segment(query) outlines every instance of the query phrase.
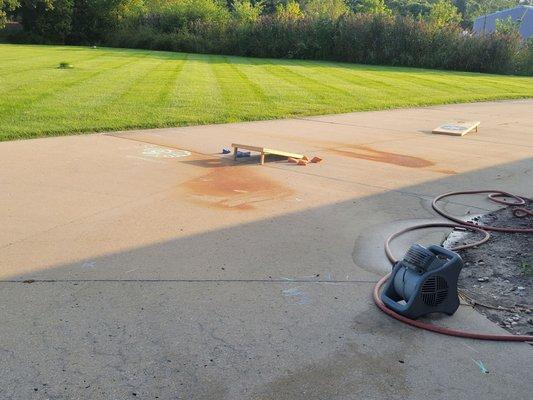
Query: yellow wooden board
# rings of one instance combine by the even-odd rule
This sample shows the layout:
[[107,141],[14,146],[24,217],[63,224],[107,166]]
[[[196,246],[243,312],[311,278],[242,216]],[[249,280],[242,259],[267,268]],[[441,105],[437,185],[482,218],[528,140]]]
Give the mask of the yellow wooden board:
[[432,133],[437,134],[441,134],[459,136],[463,136],[468,133],[474,130],[474,128],[477,133],[480,121],[451,121],[439,126],[432,131]]
[[298,154],[285,151],[268,148],[234,143],[232,146],[234,150],[234,156],[236,160],[237,154],[238,149],[243,149],[256,152],[259,152],[261,156],[260,160],[261,164],[264,164],[264,159],[267,154],[280,156],[285,157],[299,159],[301,159],[305,156]]

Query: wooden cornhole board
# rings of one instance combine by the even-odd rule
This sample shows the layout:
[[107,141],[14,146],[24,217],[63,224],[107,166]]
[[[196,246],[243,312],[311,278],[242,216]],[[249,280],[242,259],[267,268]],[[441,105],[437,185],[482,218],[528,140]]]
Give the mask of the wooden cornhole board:
[[232,144],[234,156],[235,161],[237,158],[237,153],[238,149],[243,149],[260,153],[260,162],[262,166],[265,160],[265,156],[269,154],[272,155],[276,155],[290,158],[301,159],[305,156],[298,154],[284,151],[262,147],[253,146],[240,144],[236,144]]
[[480,121],[451,121],[453,122],[448,122],[434,129],[431,133],[437,134],[441,134],[457,136],[463,136],[470,132],[474,130],[474,128],[477,133]]

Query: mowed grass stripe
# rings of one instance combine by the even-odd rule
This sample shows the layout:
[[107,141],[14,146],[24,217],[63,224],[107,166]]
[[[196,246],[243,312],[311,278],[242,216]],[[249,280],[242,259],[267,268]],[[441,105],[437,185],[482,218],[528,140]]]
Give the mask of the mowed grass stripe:
[[[228,122],[328,113],[369,110],[470,101],[533,97],[533,78],[360,65],[314,61],[257,59],[124,49],[42,46],[0,45],[1,72],[0,77],[0,140],[77,132]],[[61,60],[73,63],[75,69],[59,70],[56,66]]]
[[317,81],[321,81],[324,86],[340,91],[350,99],[344,103],[349,107],[355,100],[359,103],[362,109],[366,109],[380,103],[390,101],[389,97],[398,93],[396,88],[360,78],[352,73],[343,75],[335,69],[325,67],[323,63],[317,62],[307,62],[305,65],[292,67],[298,75],[304,75],[310,79]]
[[[449,92],[448,87],[442,88],[436,88],[432,83],[432,77],[437,71],[428,70],[387,67],[363,66],[353,65],[342,63],[333,63],[338,73],[351,75],[357,78],[368,79],[377,83],[393,89],[392,91],[403,88],[417,88],[423,90],[429,87],[433,90],[444,92]],[[433,82],[439,86],[441,82],[438,80],[433,80]],[[416,71],[416,74],[410,74],[409,71]],[[450,74],[458,74],[455,72],[453,73],[448,73],[448,78]],[[452,83],[448,80],[448,84]]]
[[6,77],[13,74],[19,74],[28,71],[34,71],[39,67],[43,68],[58,67],[60,62],[67,62],[74,64],[105,56],[108,53],[102,52],[94,52],[92,53],[80,53],[72,56],[67,60],[63,59],[61,53],[54,57],[45,53],[36,57],[32,57],[18,61],[24,61],[24,68],[14,70],[10,64],[4,60],[2,65],[0,65],[0,77]]
[[168,122],[173,124],[177,120],[181,120],[177,125],[183,125],[209,123],[218,121],[222,118],[221,115],[225,110],[220,89],[218,85],[207,56],[194,54],[190,54],[188,57],[180,75],[181,79],[176,83],[171,103],[171,115]]
[[[120,74],[114,70],[108,71],[92,78],[83,81],[76,85],[56,94],[48,101],[40,103],[33,108],[36,115],[36,120],[38,115],[53,115],[54,127],[70,127],[74,133],[83,129],[83,121],[91,118],[99,122],[93,128],[97,130],[113,129],[117,126],[116,121],[116,110],[121,100],[128,95],[137,82],[141,82],[160,65],[164,65],[164,61],[150,59],[145,57],[137,59],[119,68]],[[106,90],[110,78],[114,78],[114,85]],[[74,117],[75,121],[74,125],[70,122]]]
[[[59,132],[78,132],[92,130],[97,127],[98,123],[91,123],[91,127],[87,127],[87,120],[82,121],[76,115],[85,108],[84,104],[76,106],[77,91],[76,86],[129,64],[135,63],[135,59],[125,59],[118,58],[115,65],[103,63],[110,67],[104,68],[100,66],[80,74],[76,77],[67,75],[74,70],[56,70],[56,73],[65,75],[64,79],[51,80],[52,84],[47,84],[47,90],[36,91],[35,87],[27,88],[29,95],[24,89],[19,91],[15,96],[9,96],[7,106],[0,100],[0,127],[5,126],[10,127],[6,138],[27,137],[25,138],[35,137],[34,132],[39,131],[41,137]],[[24,118],[24,123],[20,123],[22,114]]]
[[[461,72],[452,72],[404,68],[382,67],[383,69],[373,66],[368,66],[364,70],[358,71],[358,73],[375,77],[380,79],[385,82],[390,82],[400,86],[404,86],[416,83],[419,87],[434,90],[433,83],[438,81],[441,91],[454,96],[458,93],[450,89],[461,88],[462,91],[469,92],[467,97],[471,97],[472,93],[480,93],[480,92],[499,95],[504,87],[500,76]],[[509,76],[505,76],[506,85],[516,86],[516,80],[524,79],[531,82],[531,78],[525,78]],[[519,83],[520,90],[519,93],[523,92],[523,89]],[[498,82],[494,87],[490,82]],[[386,70],[390,74],[383,74]],[[347,68],[352,68],[355,66],[350,66]],[[455,77],[452,81],[451,77]]]
[[284,61],[272,60],[265,60],[264,67],[272,74],[278,78],[292,85],[292,90],[302,92],[306,103],[302,104],[303,109],[302,114],[313,114],[322,112],[329,113],[335,109],[335,104],[342,104],[342,100],[339,100],[339,91],[333,91],[329,88],[319,83],[314,80],[293,72],[279,63]]
[[[158,124],[162,124],[166,119],[166,115],[168,108],[168,98],[172,90],[169,86],[175,72],[175,68],[172,68],[175,61],[171,63],[161,59],[156,59],[146,64],[146,67],[142,74],[132,81],[128,88],[118,97],[112,106],[108,107],[103,117],[111,121],[116,120],[116,117],[122,115],[121,123],[127,127],[132,126],[137,126],[145,122],[145,120],[154,121]],[[143,98],[142,103],[138,101],[139,97]],[[185,64],[184,59],[179,64]]]
[[367,71],[363,70],[354,71],[356,75],[364,78],[371,79],[393,88],[392,95],[398,96],[398,94],[403,93],[408,97],[404,99],[412,104],[417,104],[419,96],[424,95],[432,97],[437,96],[448,95],[450,92],[449,87],[448,89],[444,89],[435,85],[431,85],[424,76],[420,77],[415,74],[413,78],[410,75],[400,71],[392,71],[388,74],[379,73],[371,70]]
[[172,106],[172,99],[178,83],[182,78],[183,69],[188,59],[189,54],[177,54],[175,61],[173,59],[173,64],[174,64],[171,68],[172,71],[168,74],[166,83],[162,89],[163,89],[160,93],[159,100],[161,104],[167,112]]
[[[116,58],[113,63],[104,57],[97,59],[90,60],[87,62],[83,63],[75,70],[51,68],[42,73],[41,77],[45,77],[37,82],[33,81],[32,85],[26,85],[14,94],[11,94],[9,102],[5,108],[10,112],[24,112],[30,109],[34,105],[86,80],[91,79],[97,76],[120,68],[128,64],[136,62],[136,59],[126,58]],[[0,111],[0,118],[4,111],[4,106]]]
[[240,62],[240,58],[230,57],[225,57],[224,59],[229,67],[233,70],[235,74],[243,83],[249,87],[250,91],[254,94],[257,99],[268,104],[272,106],[273,104],[273,99],[267,93],[262,86],[257,83],[256,82],[257,77],[251,78],[243,70],[245,69],[245,65],[250,65]]
[[[59,73],[58,64],[64,60],[60,57],[57,57],[57,60],[46,58],[43,56],[41,60],[36,60],[32,59],[32,62],[23,61],[25,68],[13,68],[13,65],[9,63],[4,69],[10,71],[0,75],[0,94],[6,95],[28,86],[27,83],[30,79],[34,84],[28,89],[40,90],[37,85],[40,83],[49,84],[49,80],[54,78]],[[77,58],[72,57],[71,60],[76,67],[83,67],[89,61],[103,57],[107,54],[105,52],[81,55]]]
[[302,90],[301,86],[296,83],[284,78],[280,76],[282,71],[267,60],[259,59],[248,59],[242,58],[242,64],[249,63],[251,66],[249,70],[253,75],[259,84],[263,86],[265,91],[272,93],[281,113],[288,115],[309,112],[309,104],[314,104],[316,99],[314,95],[306,90]]
[[397,90],[397,86],[378,79],[371,79],[358,74],[358,71],[348,68],[344,65],[336,65],[336,68],[329,67],[321,62],[315,62],[313,64],[317,70],[323,74],[327,74],[337,78],[354,89],[360,90],[359,89],[372,92],[372,95],[383,96],[385,97],[389,94],[396,94]]
[[302,103],[306,104],[307,95],[303,93],[300,87],[289,82],[285,79],[279,77],[281,70],[274,73],[271,67],[264,67],[271,64],[265,64],[264,60],[252,59],[248,59],[240,57],[229,57],[228,60],[238,71],[239,75],[246,79],[252,86],[254,91],[264,100],[265,106],[262,111],[267,118],[272,118],[296,114],[301,111],[300,107]]
[[462,87],[456,88],[458,80],[452,80],[445,88],[438,82],[433,82],[426,76],[432,72],[428,71],[421,71],[425,75],[417,74],[411,74],[400,71],[392,71],[388,74],[383,74],[378,71],[368,70],[354,71],[357,76],[366,79],[374,80],[390,87],[396,88],[390,94],[388,108],[397,107],[403,104],[415,106],[443,103],[448,103],[455,98],[464,101],[468,101],[470,97],[470,92]]
[[[210,56],[210,63],[223,99],[228,109],[236,110],[232,114],[225,116],[225,121],[237,121],[246,116],[253,119],[261,116],[259,115],[276,115],[272,102],[268,98],[260,87],[253,82],[233,64],[227,57],[221,56]],[[263,104],[262,108],[257,107],[258,104]]]
[[305,86],[313,93],[317,94],[319,98],[326,100],[326,105],[329,101],[329,98],[334,92],[336,101],[338,96],[350,98],[351,94],[345,87],[341,87],[330,83],[324,83],[329,81],[329,76],[326,74],[320,74],[320,78],[315,75],[313,66],[306,61],[296,64],[288,63],[283,60],[270,60],[273,64],[278,66],[282,69],[285,76],[290,77],[293,81],[296,80],[301,82],[305,82]]
[[[471,86],[473,82],[483,82],[483,86],[487,86],[489,89],[491,84],[495,84],[497,89],[501,89],[501,80],[499,76],[495,75],[488,75],[465,72],[453,72],[458,78],[462,77],[466,79],[458,79],[456,83],[459,85]],[[434,70],[430,71],[427,71],[426,77],[431,80],[437,80],[446,84],[450,85],[449,76],[449,72],[440,70]],[[515,76],[506,76],[506,85],[521,89],[521,84],[527,81],[531,78]]]
[[[148,57],[147,53],[139,56],[124,58],[113,57],[115,64],[110,64],[108,59],[97,63],[90,62],[72,70],[58,70],[57,74],[69,76],[71,74],[79,76],[67,85],[55,84],[45,97],[40,99],[33,99],[31,106],[24,112],[29,123],[15,125],[19,137],[31,137],[37,128],[42,130],[41,135],[49,135],[55,133],[59,130],[68,130],[72,132],[87,131],[87,121],[95,121],[91,129],[105,129],[101,124],[108,125],[104,121],[108,103],[101,99],[112,96],[116,90],[122,92],[132,84],[132,74],[141,74],[144,70],[138,66],[139,61]],[[95,107],[90,104],[91,100],[97,103]],[[102,64],[110,67],[102,69]],[[126,85],[121,88],[121,80]],[[114,85],[108,85],[111,79]],[[44,125],[48,126],[46,129],[40,128]]]
[[407,80],[400,76],[394,77],[389,77],[382,73],[377,73],[373,71],[369,71],[354,69],[341,66],[334,69],[334,73],[346,79],[363,82],[378,91],[382,90],[386,92],[388,96],[398,96],[398,93],[403,91],[408,92],[424,91],[429,90],[429,94],[438,95],[439,91],[425,84],[419,82]]
[[308,108],[309,104],[315,104],[316,100],[312,93],[301,89],[302,87],[283,76],[283,72],[281,68],[276,67],[269,61],[258,59],[250,59],[237,57],[233,57],[232,62],[237,65],[239,69],[265,93],[269,100],[268,107],[263,109],[266,114],[266,118],[273,118],[281,116],[285,116],[298,115],[309,111]]
[[316,85],[324,86],[325,90],[320,90],[330,96],[328,92],[334,91],[337,95],[332,103],[328,103],[318,104],[322,107],[322,112],[343,112],[352,110],[353,104],[357,102],[359,110],[364,110],[380,108],[387,108],[390,103],[391,96],[397,94],[397,90],[394,86],[385,84],[379,81],[361,78],[352,71],[346,72],[343,74],[339,71],[341,68],[331,68],[330,63],[311,61],[304,61],[297,65],[293,66],[282,65],[282,68],[288,70],[290,74],[295,75],[300,81],[302,77]]

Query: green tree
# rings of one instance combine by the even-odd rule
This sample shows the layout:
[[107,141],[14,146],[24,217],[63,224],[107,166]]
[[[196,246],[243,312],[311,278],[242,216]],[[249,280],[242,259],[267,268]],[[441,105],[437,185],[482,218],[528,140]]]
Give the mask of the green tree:
[[24,29],[53,42],[64,43],[69,36],[72,30],[72,19],[74,4],[74,0],[21,0],[20,12]]
[[358,0],[355,2],[353,2],[353,7],[355,12],[359,13],[376,14],[387,15],[391,15],[392,13],[391,9],[387,5],[384,0]]
[[496,33],[506,35],[514,36],[518,37],[520,36],[519,29],[520,25],[519,21],[514,21],[510,16],[505,19],[496,19]]
[[[137,18],[148,12],[148,6],[146,0],[117,0],[114,4],[108,5],[110,17],[117,22],[121,22],[127,20],[131,18]],[[80,0],[75,0],[77,4]]]
[[486,14],[505,9],[513,7],[519,4],[521,2],[518,0],[467,0],[467,9],[473,16],[477,16]]
[[143,12],[147,11],[145,0],[75,0],[72,18],[72,31],[70,37],[75,43],[89,43],[91,44],[99,42],[110,32],[119,28],[126,20],[130,20],[135,15],[139,16]]
[[290,0],[285,4],[280,3],[276,6],[275,17],[281,20],[289,21],[301,19],[304,15],[300,7],[299,3],[294,0]]
[[511,8],[521,3],[521,0],[466,0],[465,11],[463,15],[464,20],[463,24],[466,26],[471,27],[476,17],[509,8]]
[[7,15],[15,10],[19,5],[19,1],[17,0],[0,0],[0,29],[4,28],[5,24],[7,21]]
[[265,4],[261,1],[256,2],[255,4],[248,0],[236,0],[233,4],[233,11],[235,18],[239,21],[243,23],[251,23],[256,22],[259,18],[262,12]]
[[305,14],[314,18],[319,18],[336,19],[350,10],[345,0],[307,0],[304,5],[304,10]]
[[268,14],[275,14],[278,5],[282,5],[285,6],[288,1],[289,0],[263,0],[264,7],[263,12],[263,13]]
[[392,10],[393,14],[398,15],[418,17],[421,16],[425,17],[429,14],[432,4],[435,0],[386,0],[387,6]]
[[436,27],[440,28],[445,26],[452,25],[457,25],[461,22],[462,18],[456,6],[449,0],[438,0],[433,6],[430,11],[428,18],[429,23]]

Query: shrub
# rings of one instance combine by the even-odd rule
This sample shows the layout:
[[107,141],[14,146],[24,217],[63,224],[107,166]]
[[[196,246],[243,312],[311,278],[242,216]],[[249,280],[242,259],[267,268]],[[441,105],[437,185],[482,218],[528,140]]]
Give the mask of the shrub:
[[326,19],[332,19],[334,20],[345,14],[349,12],[349,8],[344,0],[308,0],[305,5],[305,14],[311,18]]
[[204,21],[223,23],[230,19],[230,14],[226,7],[219,3],[212,0],[169,0],[161,2],[155,2],[150,4],[147,14],[141,16],[141,24],[147,25],[165,33],[178,31],[184,28],[191,22]]
[[276,9],[274,14],[278,20],[285,21],[294,21],[300,19],[304,17],[304,15],[300,7],[299,3],[293,0],[289,0],[286,4],[281,3],[276,6]]
[[233,8],[234,16],[237,22],[242,23],[255,23],[260,17],[264,7],[263,2],[258,2],[254,4],[249,0],[235,0],[233,4]]
[[45,0],[35,0],[37,1],[27,2],[26,7],[22,7],[22,22],[26,31],[53,43],[64,43],[71,32],[72,28],[73,0],[55,0],[53,3]]
[[355,11],[359,13],[368,14],[392,15],[392,11],[388,7],[384,0],[361,0],[354,2],[354,7]]
[[60,62],[58,68],[61,69],[73,69],[74,67],[71,63],[64,61],[62,62]]
[[429,13],[428,19],[429,23],[433,25],[441,28],[450,25],[459,25],[462,19],[461,15],[459,11],[455,5],[449,0],[438,0],[431,9]]
[[222,24],[216,21],[194,21],[174,32],[161,32],[153,26],[145,25],[138,28],[113,32],[106,42],[114,46],[192,52],[225,54],[271,58],[286,58],[317,59],[358,63],[430,68],[499,73],[531,74],[533,67],[532,47],[512,35],[498,34],[475,36],[466,33],[456,26],[440,28],[409,17],[392,17],[386,14],[346,14],[336,20],[308,18],[281,18],[277,15],[260,17],[254,24]]

